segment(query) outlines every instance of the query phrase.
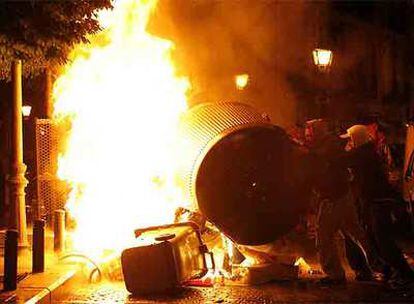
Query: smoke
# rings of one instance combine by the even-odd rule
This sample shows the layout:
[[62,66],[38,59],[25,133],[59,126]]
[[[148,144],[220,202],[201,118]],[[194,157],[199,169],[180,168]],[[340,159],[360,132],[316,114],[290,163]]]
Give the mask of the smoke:
[[[315,35],[323,22],[321,11],[325,4],[306,1],[237,1],[233,0],[219,1],[202,0],[192,1],[169,0],[159,2],[158,8],[150,23],[149,30],[155,34],[173,40],[176,45],[175,58],[180,73],[189,76],[192,86],[189,101],[191,105],[202,102],[237,101],[249,103],[268,113],[273,121],[282,126],[292,125],[299,117],[298,105],[306,102],[306,93],[312,85],[309,71],[312,67],[311,51],[315,46]],[[248,72],[251,81],[244,91],[238,91],[234,83],[234,75]]]

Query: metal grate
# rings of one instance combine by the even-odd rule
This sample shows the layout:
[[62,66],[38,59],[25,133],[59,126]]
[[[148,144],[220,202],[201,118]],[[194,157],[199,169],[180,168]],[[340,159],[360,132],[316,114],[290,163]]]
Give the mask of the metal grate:
[[37,187],[38,205],[36,209],[36,216],[44,218],[49,221],[50,220],[54,210],[63,208],[66,201],[69,187],[66,183],[58,179],[57,176],[58,156],[60,143],[59,126],[55,121],[48,119],[36,119],[36,153],[37,175]]
[[180,137],[182,141],[180,150],[183,155],[184,163],[180,165],[179,174],[183,184],[187,201],[196,203],[196,197],[194,191],[194,184],[199,163],[212,145],[214,145],[219,140],[235,131],[252,126],[256,126],[259,124],[268,124],[268,122],[263,114],[259,112],[251,106],[245,104],[232,102],[224,103],[208,103],[197,105],[184,114],[180,123]]

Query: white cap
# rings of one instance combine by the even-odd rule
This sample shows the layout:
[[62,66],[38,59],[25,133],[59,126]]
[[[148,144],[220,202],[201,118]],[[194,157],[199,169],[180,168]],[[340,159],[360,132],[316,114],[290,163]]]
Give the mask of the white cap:
[[370,141],[371,139],[368,129],[365,125],[355,125],[347,129],[347,133],[340,135],[341,138],[351,138],[353,142],[355,147],[357,147],[366,143]]

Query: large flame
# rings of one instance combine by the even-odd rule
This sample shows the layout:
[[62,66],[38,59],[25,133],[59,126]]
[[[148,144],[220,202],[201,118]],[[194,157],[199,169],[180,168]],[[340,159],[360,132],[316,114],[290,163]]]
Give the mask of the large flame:
[[70,118],[71,130],[65,150],[59,161],[59,177],[70,182],[72,189],[67,207],[77,223],[77,229],[73,237],[75,249],[96,256],[106,249],[119,250],[127,246],[132,239],[135,228],[172,222],[175,208],[183,203],[177,189],[174,185],[172,165],[175,161],[174,145],[179,117],[186,108],[186,92],[189,87],[188,79],[177,77],[171,58],[172,42],[154,36],[146,32],[147,23],[157,1],[139,0],[121,0],[115,2],[113,11],[104,11],[99,14],[101,24],[105,27],[104,31],[89,38],[90,44],[77,46],[73,52],[70,63],[55,83],[53,94],[55,102],[54,107],[55,118]]

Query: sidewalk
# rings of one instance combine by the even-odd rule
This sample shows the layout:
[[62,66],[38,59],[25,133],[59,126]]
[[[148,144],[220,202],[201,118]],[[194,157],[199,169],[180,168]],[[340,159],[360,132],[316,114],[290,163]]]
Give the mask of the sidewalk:
[[[23,275],[31,272],[32,268],[32,255],[31,251],[32,247],[32,232],[31,227],[29,227],[28,234],[28,238],[29,246],[26,248],[19,248],[18,259],[18,275],[22,276]],[[53,232],[49,231],[45,231],[45,268],[49,267],[56,263],[56,258],[53,252]],[[0,230],[0,277],[3,277],[4,271],[4,248],[5,234],[6,230]],[[0,285],[1,289],[4,286]]]
[[[45,256],[45,272],[33,274],[31,271],[32,264],[31,241],[31,232],[30,230],[29,241],[31,245],[27,248],[19,250],[18,263],[18,282],[16,291],[3,292],[3,280],[1,280],[0,303],[45,303],[49,304],[54,303],[57,296],[61,297],[67,292],[77,272],[77,267],[73,265],[61,264],[53,251],[53,233],[48,230],[45,234],[45,245],[46,249]],[[4,231],[0,231],[0,274],[2,279],[4,272]]]

